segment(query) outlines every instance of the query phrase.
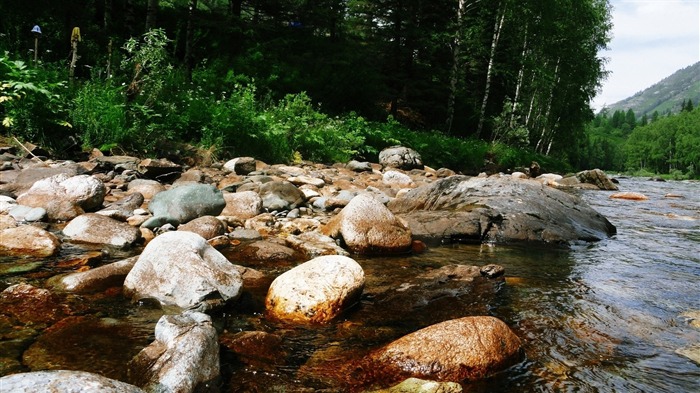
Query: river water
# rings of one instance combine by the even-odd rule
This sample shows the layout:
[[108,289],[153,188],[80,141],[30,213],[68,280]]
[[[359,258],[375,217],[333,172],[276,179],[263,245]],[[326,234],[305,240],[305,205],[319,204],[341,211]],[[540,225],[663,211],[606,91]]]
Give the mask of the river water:
[[[488,245],[447,245],[431,248],[423,254],[390,258],[357,258],[368,278],[361,303],[335,323],[321,327],[291,327],[264,320],[263,312],[264,287],[254,290],[216,321],[223,335],[249,330],[265,331],[281,337],[277,358],[250,362],[224,350],[222,354],[223,392],[273,391],[346,391],[353,383],[331,375],[337,365],[361,358],[369,351],[410,332],[444,320],[471,315],[493,315],[505,321],[524,342],[525,360],[487,380],[462,384],[466,392],[700,392],[700,365],[676,352],[700,343],[700,329],[690,326],[687,313],[700,310],[700,182],[655,182],[638,179],[620,179],[620,190],[641,192],[650,198],[645,201],[614,200],[607,191],[578,191],[579,195],[617,226],[617,236],[597,243],[575,244],[569,249],[546,247]],[[88,305],[88,310],[111,324],[124,323],[133,326],[132,337],[99,338],[100,346],[84,360],[72,363],[57,354],[49,363],[54,368],[80,368],[124,379],[124,351],[135,353],[152,339],[152,328],[163,311],[131,305],[119,296],[103,294],[77,297]],[[416,290],[411,285],[416,276],[449,264],[485,265],[494,263],[505,267],[506,282],[490,282],[477,288],[438,290],[421,297],[402,296]],[[13,274],[0,275],[0,289],[23,280],[38,286],[53,273],[46,263],[42,269],[24,275]],[[274,276],[290,266],[253,266]],[[76,351],[81,339],[77,337],[65,351]],[[88,338],[89,332],[77,329],[78,334]],[[62,351],[60,344],[49,350]]]

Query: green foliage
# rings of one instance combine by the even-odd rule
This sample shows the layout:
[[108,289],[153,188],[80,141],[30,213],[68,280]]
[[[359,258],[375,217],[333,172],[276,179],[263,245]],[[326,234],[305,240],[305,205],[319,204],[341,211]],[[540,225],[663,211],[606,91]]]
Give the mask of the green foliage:
[[126,105],[122,88],[103,83],[99,81],[92,81],[87,83],[78,90],[71,106],[71,119],[74,126],[80,133],[82,144],[85,149],[111,144],[115,146],[128,144],[138,136],[133,134],[134,129],[127,126]]
[[10,59],[9,52],[0,57],[0,117],[2,121],[2,127],[11,134],[26,140],[34,141],[49,147],[60,147],[60,141],[65,139],[65,134],[70,131],[71,124],[66,121],[66,104],[67,86],[66,82],[61,80],[57,72],[49,67],[42,69],[31,68],[23,61]]

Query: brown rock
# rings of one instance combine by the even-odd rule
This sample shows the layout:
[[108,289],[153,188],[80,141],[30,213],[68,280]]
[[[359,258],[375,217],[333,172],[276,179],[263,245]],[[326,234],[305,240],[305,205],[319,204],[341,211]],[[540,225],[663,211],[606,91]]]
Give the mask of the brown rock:
[[0,232],[0,255],[32,256],[45,257],[51,256],[57,253],[61,244],[59,240],[56,236],[49,232],[40,228],[28,225],[22,225],[17,227],[5,229]]
[[222,235],[226,233],[226,227],[222,221],[213,216],[202,216],[178,227],[178,231],[187,231],[199,234],[199,235],[208,240]]
[[54,323],[64,318],[69,315],[71,311],[69,307],[63,303],[59,297],[46,289],[37,288],[31,285],[22,283],[11,286],[0,293],[0,314],[13,318],[26,325],[37,325]]
[[620,193],[615,193],[611,195],[610,196],[611,199],[621,199],[628,200],[641,201],[648,200],[648,197],[643,194],[634,192],[618,192]]

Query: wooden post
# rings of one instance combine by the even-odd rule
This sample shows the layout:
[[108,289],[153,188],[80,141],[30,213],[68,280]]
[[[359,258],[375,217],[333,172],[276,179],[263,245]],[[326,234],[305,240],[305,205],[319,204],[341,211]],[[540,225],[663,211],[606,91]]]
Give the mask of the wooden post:
[[75,67],[78,59],[78,44],[81,40],[80,31],[80,27],[74,27],[72,31],[71,38],[71,47],[72,57],[70,65],[70,70],[69,74],[71,80],[73,80],[75,71]]

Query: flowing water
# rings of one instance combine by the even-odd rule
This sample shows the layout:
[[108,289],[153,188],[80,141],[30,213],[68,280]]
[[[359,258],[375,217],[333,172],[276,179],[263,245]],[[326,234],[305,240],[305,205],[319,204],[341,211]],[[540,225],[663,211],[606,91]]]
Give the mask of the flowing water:
[[[637,179],[620,179],[621,190],[641,192],[650,198],[646,201],[611,200],[609,191],[579,191],[582,197],[617,226],[618,235],[598,243],[576,244],[570,249],[492,245],[445,245],[414,256],[389,258],[357,258],[368,278],[361,303],[333,324],[320,327],[293,327],[267,321],[263,315],[264,286],[245,295],[238,304],[216,320],[223,336],[249,330],[265,331],[281,336],[281,343],[271,350],[277,355],[253,361],[222,350],[223,391],[343,391],[353,384],[347,375],[333,375],[335,370],[402,335],[440,321],[471,315],[493,315],[505,321],[525,343],[524,361],[484,381],[463,383],[466,392],[700,392],[700,365],[676,352],[680,349],[700,345],[700,329],[690,325],[689,313],[700,311],[700,182],[654,182]],[[123,369],[124,351],[135,352],[152,339],[152,328],[162,311],[130,305],[116,293],[77,297],[94,313],[111,324],[126,323],[139,333],[131,338],[103,342],[101,355],[89,354],[88,359],[78,364],[85,368],[91,364],[99,371]],[[495,263],[506,269],[506,281],[484,281],[472,286],[422,287],[415,285],[416,276],[449,264],[485,265]],[[38,285],[54,271],[48,267],[28,273],[0,275],[0,290],[13,282],[28,281]],[[252,266],[276,276],[289,266]],[[110,373],[123,378],[124,372]]]

